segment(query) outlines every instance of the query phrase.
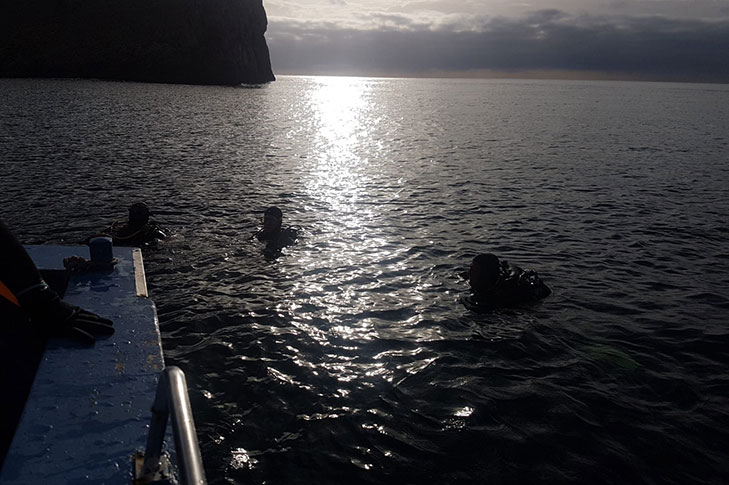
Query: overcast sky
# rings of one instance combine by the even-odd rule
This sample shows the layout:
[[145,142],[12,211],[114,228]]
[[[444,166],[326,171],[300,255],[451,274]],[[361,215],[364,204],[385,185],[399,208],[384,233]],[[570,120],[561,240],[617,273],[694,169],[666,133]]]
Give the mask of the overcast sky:
[[264,0],[269,22],[267,37],[274,69],[278,73],[380,75],[489,75],[556,77],[628,77],[645,79],[729,81],[729,0],[543,0],[535,2],[514,0],[412,0]]

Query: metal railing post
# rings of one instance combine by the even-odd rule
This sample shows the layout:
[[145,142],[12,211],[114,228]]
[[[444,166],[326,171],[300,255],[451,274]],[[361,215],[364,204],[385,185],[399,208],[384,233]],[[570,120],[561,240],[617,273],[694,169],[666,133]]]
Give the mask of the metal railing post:
[[168,416],[171,416],[180,480],[183,485],[203,485],[207,483],[204,471],[184,374],[182,370],[174,366],[165,368],[160,378],[152,410],[152,416],[142,470],[142,477],[152,476],[159,471],[162,454],[162,446],[167,426]]

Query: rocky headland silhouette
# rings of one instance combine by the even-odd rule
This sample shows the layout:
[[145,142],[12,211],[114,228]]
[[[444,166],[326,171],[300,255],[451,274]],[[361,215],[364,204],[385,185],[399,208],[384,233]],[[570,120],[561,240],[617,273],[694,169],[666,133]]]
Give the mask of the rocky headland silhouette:
[[275,80],[264,35],[267,27],[267,17],[261,0],[0,0],[0,77],[34,77],[89,78],[149,82],[226,85],[259,84]]

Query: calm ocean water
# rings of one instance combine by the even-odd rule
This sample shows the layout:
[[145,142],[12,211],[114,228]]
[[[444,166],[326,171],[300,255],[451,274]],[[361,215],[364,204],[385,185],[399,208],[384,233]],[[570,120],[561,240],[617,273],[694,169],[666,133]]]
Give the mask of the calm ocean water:
[[[729,85],[593,82],[369,79],[285,77],[263,88],[229,88],[58,80],[0,80],[0,214],[26,243],[76,243],[125,213],[132,201],[146,200],[172,237],[144,254],[150,291],[158,309],[166,361],[185,369],[210,483],[324,484],[609,483],[719,483],[729,481],[729,231]],[[461,303],[468,289],[456,274],[479,252],[490,252],[539,272],[555,293],[534,307],[475,314]],[[271,262],[250,238],[269,204],[283,208],[286,223],[301,227],[301,240]]]

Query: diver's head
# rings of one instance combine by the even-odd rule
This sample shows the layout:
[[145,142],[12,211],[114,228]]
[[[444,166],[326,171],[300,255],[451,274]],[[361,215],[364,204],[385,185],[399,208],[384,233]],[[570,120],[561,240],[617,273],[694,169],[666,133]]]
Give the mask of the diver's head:
[[472,289],[476,292],[487,292],[495,288],[499,281],[500,277],[500,263],[498,257],[490,253],[487,253],[476,256],[471,263],[468,273],[469,282]]
[[264,211],[263,222],[263,231],[268,233],[269,232],[274,232],[280,230],[282,223],[282,212],[278,207],[272,206]]
[[136,227],[140,227],[148,223],[150,214],[150,212],[146,204],[142,202],[138,202],[129,207],[129,222],[130,226]]

